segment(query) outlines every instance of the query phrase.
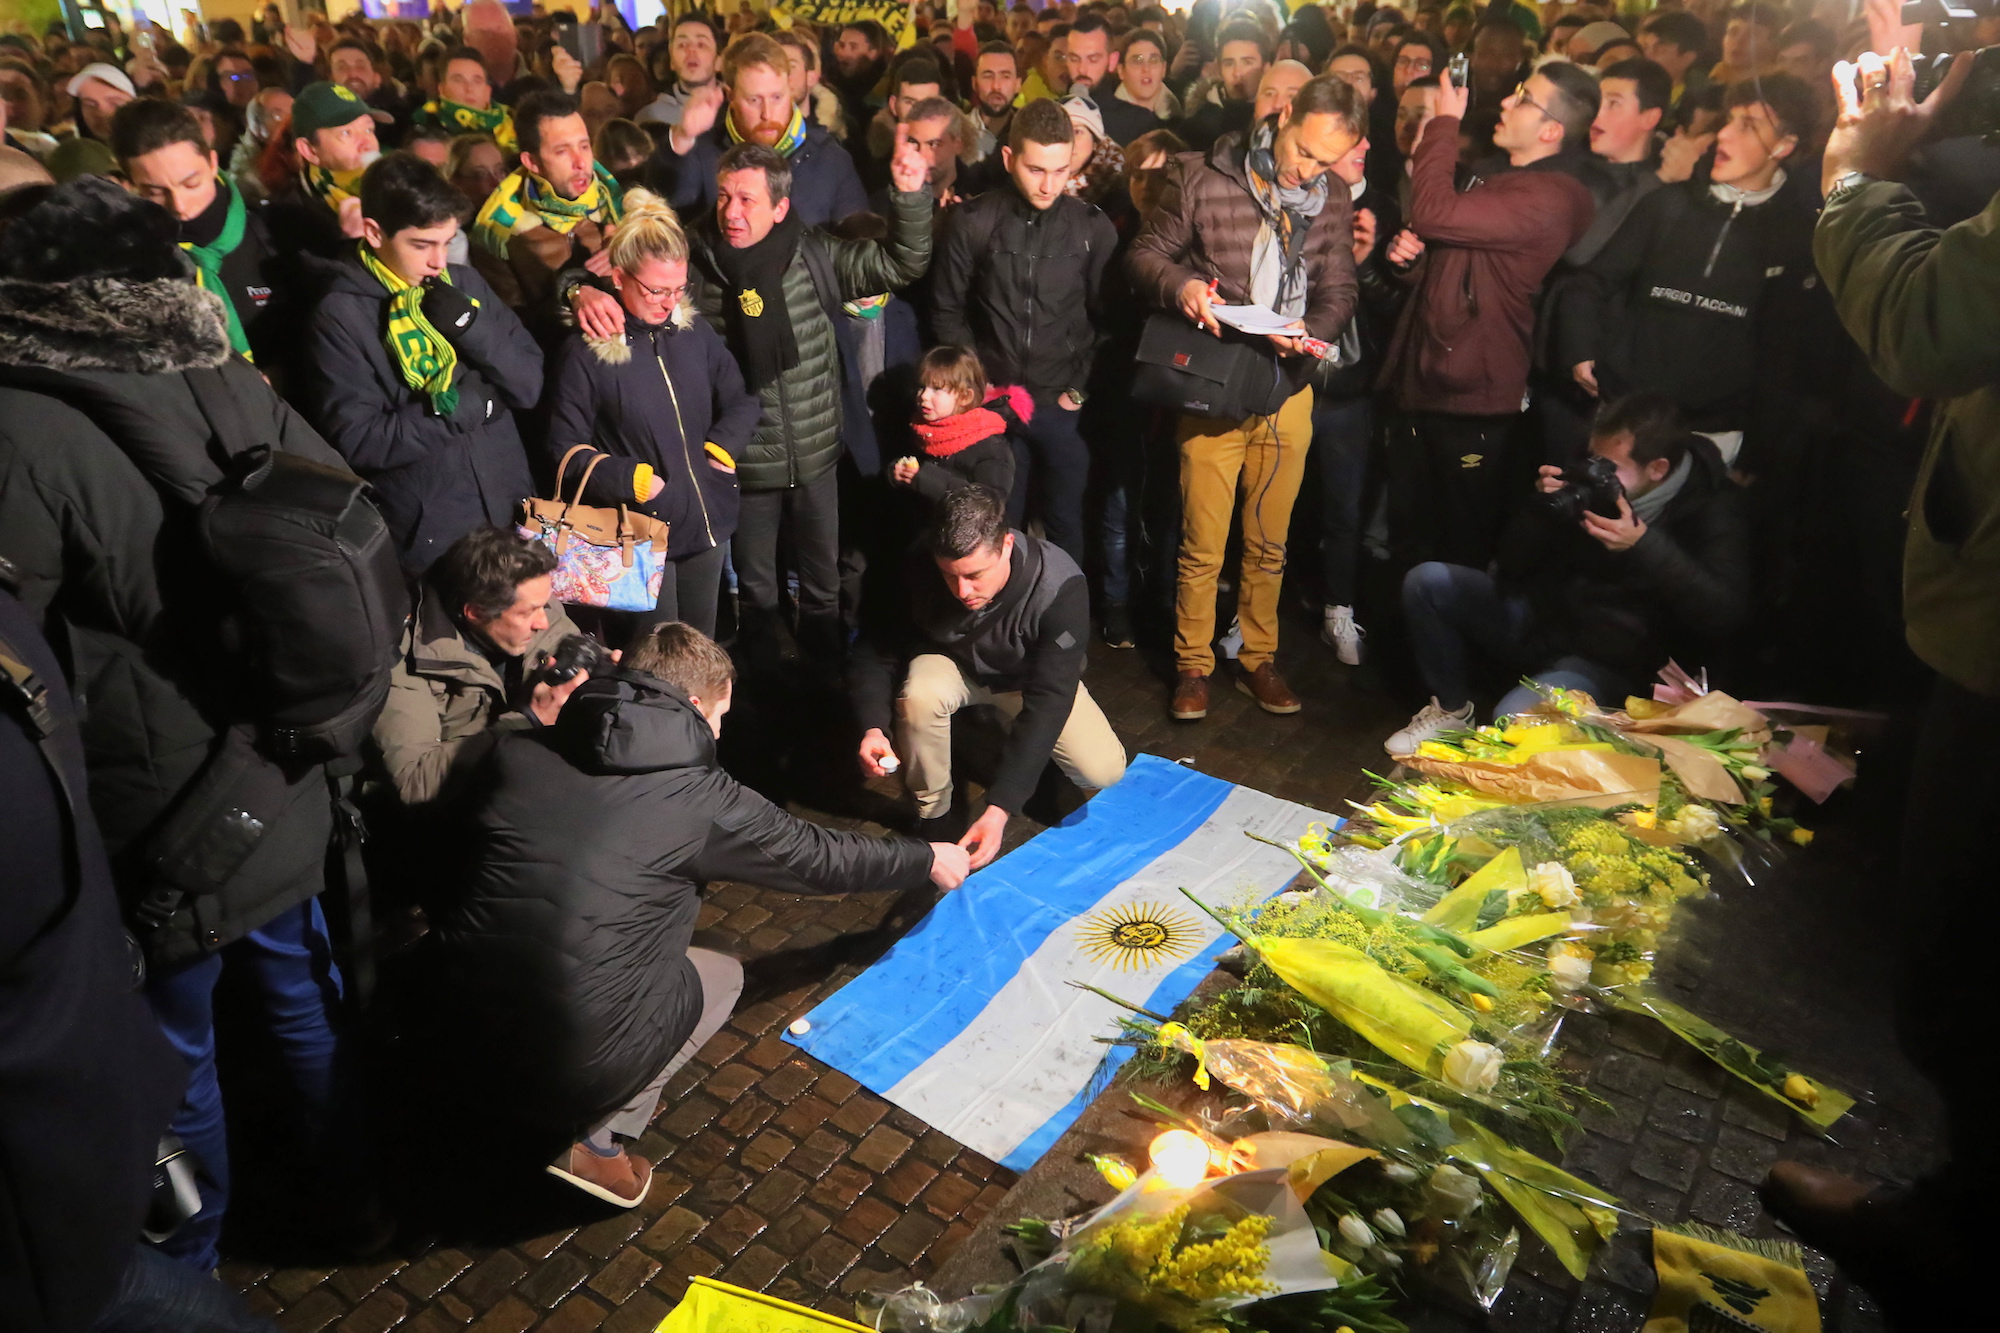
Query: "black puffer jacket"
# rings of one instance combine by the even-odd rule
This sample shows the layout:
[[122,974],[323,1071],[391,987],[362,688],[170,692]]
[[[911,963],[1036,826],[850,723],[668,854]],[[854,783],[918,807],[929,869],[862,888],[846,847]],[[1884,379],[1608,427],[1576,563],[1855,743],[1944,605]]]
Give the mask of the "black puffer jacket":
[[1499,570],[1504,588],[1527,593],[1533,607],[1534,656],[1542,662],[1576,654],[1643,681],[1670,660],[1718,664],[1751,608],[1750,524],[1743,492],[1728,476],[1713,443],[1701,437],[1689,437],[1690,476],[1634,547],[1614,553],[1557,512],[1540,493],[1517,513],[1501,547]]
[[570,698],[554,727],[506,736],[477,771],[463,825],[465,879],[449,899],[428,904],[434,925],[424,943],[448,1057],[505,1094],[510,1109],[552,1154],[631,1098],[685,1042],[701,1014],[701,984],[686,955],[704,882],[724,878],[799,893],[900,890],[924,883],[932,857],[925,843],[832,831],[794,818],[734,781],[717,765],[710,727],[682,694],[648,676],[591,681]]
[[[550,421],[547,438],[552,469],[576,445],[596,446],[572,458],[562,484],[566,496],[603,451],[584,499],[596,505],[628,505],[670,524],[668,557],[675,559],[704,552],[729,539],[736,527],[740,502],[736,476],[704,451],[710,442],[735,459],[744,455],[762,411],[761,401],[744,387],[742,374],[718,333],[699,319],[686,328],[647,324],[628,314],[623,339],[609,343],[592,342],[577,331],[562,346],[550,392]],[[649,502],[636,492],[635,475],[642,465],[665,484],[659,496]]]
[[1104,274],[1118,248],[1117,230],[1101,209],[1066,194],[1045,211],[1032,208],[1011,181],[959,206],[944,236],[933,279],[934,328],[940,342],[976,348],[992,384],[1019,384],[1039,393],[1085,387],[1099,340],[1093,320],[1100,316]]
[[[276,449],[337,468],[341,460],[228,345],[218,298],[181,281],[85,280],[64,284],[0,282],[0,551],[18,570],[20,597],[62,647],[79,707],[92,802],[128,908],[148,882],[133,857],[247,716],[245,685],[217,634],[222,608],[192,532],[191,509],[221,475],[222,449],[189,384],[205,376],[236,398],[253,433]],[[325,781],[317,768],[288,773],[286,814],[268,824],[256,851],[222,893],[196,898],[147,941],[152,957],[184,960],[240,936],[317,891],[332,821]]]
[[507,525],[533,486],[513,411],[533,408],[542,394],[542,352],[517,318],[470,267],[449,266],[452,283],[480,304],[479,315],[458,340],[457,407],[450,417],[438,416],[428,395],[410,387],[386,348],[385,333],[389,293],[354,257],[321,269],[329,285],[311,321],[308,342],[317,425],[355,471],[371,482],[406,569],[420,574],[458,538],[478,527]]

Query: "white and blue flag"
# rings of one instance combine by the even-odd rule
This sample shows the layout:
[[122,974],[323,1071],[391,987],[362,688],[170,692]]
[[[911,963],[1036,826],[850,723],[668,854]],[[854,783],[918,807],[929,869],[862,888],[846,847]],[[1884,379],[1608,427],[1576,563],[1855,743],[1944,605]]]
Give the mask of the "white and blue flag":
[[1154,1012],[1167,1013],[1197,986],[1231,938],[1179,891],[1185,888],[1212,905],[1265,899],[1287,887],[1300,869],[1290,853],[1244,836],[1251,831],[1287,844],[1328,815],[1142,753],[1118,785],[1099,794],[1060,827],[1046,831],[967,880],[873,967],[808,1014],[812,1030],[794,1043],[972,1149],[1019,1171],[1030,1165],[1067,1129],[1098,1089],[1098,1071],[1116,1069],[1132,1052],[1099,1041],[1115,1034],[1122,1009],[1068,982],[1086,982]]

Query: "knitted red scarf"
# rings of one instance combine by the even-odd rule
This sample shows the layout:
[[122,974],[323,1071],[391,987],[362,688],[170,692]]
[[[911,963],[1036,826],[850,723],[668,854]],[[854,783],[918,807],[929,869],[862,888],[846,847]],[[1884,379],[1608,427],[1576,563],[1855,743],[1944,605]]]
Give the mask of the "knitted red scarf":
[[947,418],[937,423],[913,422],[913,428],[923,443],[924,452],[935,459],[949,457],[986,439],[1005,432],[1006,426],[1000,415],[991,409],[980,407]]

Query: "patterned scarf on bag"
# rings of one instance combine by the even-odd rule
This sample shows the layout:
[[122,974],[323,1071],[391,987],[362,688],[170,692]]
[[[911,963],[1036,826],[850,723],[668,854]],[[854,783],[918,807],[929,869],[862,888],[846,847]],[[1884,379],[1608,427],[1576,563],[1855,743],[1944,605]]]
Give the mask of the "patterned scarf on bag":
[[220,296],[224,308],[231,349],[252,360],[247,338],[234,303],[221,278],[221,265],[242,242],[246,229],[246,207],[238,187],[228,176],[218,177],[218,188],[227,190],[228,206],[222,230],[212,242],[204,246],[184,241],[180,246],[194,262],[197,272],[197,285]]
[[[422,313],[423,286],[409,283],[381,262],[365,243],[357,246],[363,265],[391,295],[385,345],[409,387],[428,394],[438,416],[449,417],[455,411],[459,395],[453,385],[457,360],[455,349],[436,330]],[[450,284],[448,269],[439,279]]]
[[1327,202],[1330,173],[1323,173],[1308,186],[1287,188],[1278,184],[1274,153],[1276,121],[1268,118],[1253,129],[1244,159],[1246,182],[1262,218],[1252,253],[1250,290],[1252,301],[1287,316],[1302,316],[1306,308],[1308,276],[1303,254],[1306,231]]
[[507,107],[496,104],[483,111],[441,98],[424,104],[418,117],[441,126],[455,133],[482,133],[490,135],[503,152],[513,154],[520,151],[511,114]]
[[472,225],[472,238],[487,250],[504,259],[510,237],[546,226],[565,236],[587,219],[603,225],[615,224],[622,217],[623,189],[602,163],[593,163],[594,178],[582,196],[574,200],[566,199],[545,179],[522,168],[507,175],[481,208]]

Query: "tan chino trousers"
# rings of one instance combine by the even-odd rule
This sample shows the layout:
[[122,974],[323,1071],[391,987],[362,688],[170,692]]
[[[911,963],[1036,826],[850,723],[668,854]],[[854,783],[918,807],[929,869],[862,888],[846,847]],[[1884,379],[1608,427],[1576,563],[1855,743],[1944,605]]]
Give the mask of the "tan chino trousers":
[[1291,513],[1302,482],[1312,431],[1312,391],[1308,388],[1288,399],[1272,417],[1252,417],[1235,423],[1182,415],[1178,424],[1183,525],[1178,562],[1175,653],[1177,670],[1213,673],[1217,584],[1239,496],[1243,515],[1243,549],[1237,609],[1243,644],[1237,661],[1250,672],[1273,658],[1277,647],[1279,599]]
[[[922,654],[912,660],[898,700],[898,752],[904,762],[906,783],[916,799],[919,816],[930,819],[949,812],[952,796],[951,721],[954,714],[965,707],[990,704],[998,707],[1010,723],[1020,714],[1024,703],[1020,691],[994,692],[966,676],[954,659],[940,654]],[[1112,786],[1125,774],[1125,751],[1098,705],[1080,681],[1071,713],[1054,747],[1053,757],[1063,772],[1080,787],[1096,790]]]

